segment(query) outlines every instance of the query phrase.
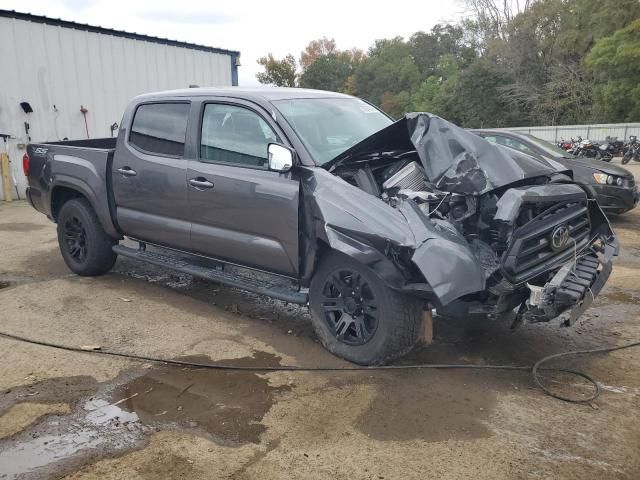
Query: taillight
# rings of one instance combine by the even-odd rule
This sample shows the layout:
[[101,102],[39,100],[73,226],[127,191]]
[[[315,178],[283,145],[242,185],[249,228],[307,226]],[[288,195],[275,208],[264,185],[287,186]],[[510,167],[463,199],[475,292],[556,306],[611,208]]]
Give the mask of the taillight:
[[28,176],[29,170],[29,165],[30,159],[28,153],[25,153],[23,157],[23,167],[24,175],[27,176]]

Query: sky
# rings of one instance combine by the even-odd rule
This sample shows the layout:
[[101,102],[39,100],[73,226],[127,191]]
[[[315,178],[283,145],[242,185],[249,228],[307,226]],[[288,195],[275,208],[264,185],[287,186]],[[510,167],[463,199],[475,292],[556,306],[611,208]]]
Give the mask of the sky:
[[0,8],[41,15],[138,33],[233,50],[241,51],[241,66],[239,70],[239,84],[245,86],[258,84],[254,75],[262,69],[255,60],[269,52],[280,58],[291,52],[298,59],[301,51],[311,40],[323,37],[334,38],[339,49],[357,47],[366,50],[376,39],[400,36],[407,38],[416,31],[430,29],[434,24],[460,19],[462,9],[459,0],[394,0],[390,2],[334,0],[325,0],[321,2],[309,2],[298,0],[240,0],[220,2],[212,1],[183,0],[0,0]]

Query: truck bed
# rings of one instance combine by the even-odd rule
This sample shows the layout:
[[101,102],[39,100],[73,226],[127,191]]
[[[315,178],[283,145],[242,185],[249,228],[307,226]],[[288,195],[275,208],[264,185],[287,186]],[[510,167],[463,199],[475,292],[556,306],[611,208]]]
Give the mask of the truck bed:
[[83,139],[81,140],[70,140],[51,142],[46,142],[37,145],[52,145],[72,147],[78,147],[94,149],[115,149],[117,140],[117,138],[106,137],[106,138]]
[[28,172],[29,186],[27,196],[34,208],[55,220],[56,214],[56,202],[51,200],[66,189],[81,193],[88,199],[108,234],[115,236],[119,236],[115,223],[113,197],[110,192],[111,184],[110,170],[116,145],[116,138],[93,139],[29,144],[27,150],[30,159]]

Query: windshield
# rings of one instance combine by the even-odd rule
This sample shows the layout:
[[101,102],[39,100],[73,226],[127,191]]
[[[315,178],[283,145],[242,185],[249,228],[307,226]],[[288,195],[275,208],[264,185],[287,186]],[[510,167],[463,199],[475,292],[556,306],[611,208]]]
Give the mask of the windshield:
[[524,134],[530,141],[543,150],[549,154],[555,157],[570,158],[570,155],[565,151],[558,147],[552,143],[529,134]]
[[320,98],[277,100],[272,102],[295,131],[318,165],[324,164],[357,143],[394,122],[378,109],[359,99],[358,98]]

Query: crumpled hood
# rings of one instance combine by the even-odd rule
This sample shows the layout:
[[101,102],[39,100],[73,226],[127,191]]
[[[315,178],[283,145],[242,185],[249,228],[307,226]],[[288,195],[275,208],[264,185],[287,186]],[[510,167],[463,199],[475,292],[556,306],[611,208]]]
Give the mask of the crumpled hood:
[[523,179],[554,174],[565,171],[548,163],[510,149],[495,145],[478,136],[439,117],[428,113],[408,113],[403,118],[356,144],[325,165],[334,167],[346,164],[363,156],[375,152],[388,152],[402,150],[415,150],[425,170],[429,181],[441,190],[458,193],[479,195]]

